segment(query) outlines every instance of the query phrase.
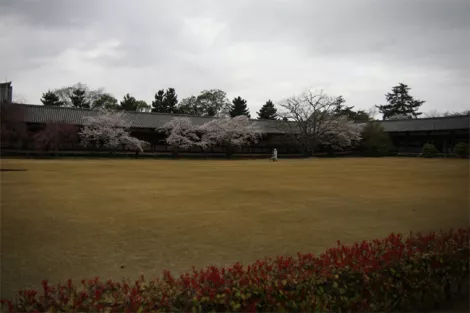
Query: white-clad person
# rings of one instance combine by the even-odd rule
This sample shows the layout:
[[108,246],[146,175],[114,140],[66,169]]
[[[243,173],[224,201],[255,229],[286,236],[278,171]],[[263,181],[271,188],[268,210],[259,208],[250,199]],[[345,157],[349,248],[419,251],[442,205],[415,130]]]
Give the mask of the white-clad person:
[[275,147],[273,150],[272,159],[273,161],[277,161],[278,157],[277,153],[277,149]]

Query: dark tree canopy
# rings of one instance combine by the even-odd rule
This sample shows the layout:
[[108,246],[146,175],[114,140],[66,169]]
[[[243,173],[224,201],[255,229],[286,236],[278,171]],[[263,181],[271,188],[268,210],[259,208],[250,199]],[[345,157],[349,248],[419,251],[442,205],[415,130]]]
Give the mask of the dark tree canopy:
[[341,104],[336,108],[335,109],[335,114],[338,116],[344,116],[348,118],[348,119],[356,122],[363,123],[367,122],[371,119],[368,113],[363,110],[353,111],[354,107],[352,106],[346,106],[342,104]]
[[168,113],[176,113],[177,105],[178,101],[177,99],[177,95],[174,88],[168,88],[166,92],[165,91],[164,102],[164,106],[167,114]]
[[136,110],[140,112],[146,112],[150,111],[150,106],[143,100],[137,100],[136,103]]
[[249,118],[251,117],[247,106],[247,101],[238,96],[239,97],[234,98],[232,102],[232,105],[230,111],[230,117],[241,116],[246,116]]
[[203,114],[203,110],[196,96],[190,96],[192,97],[185,98],[181,100],[177,108],[177,113],[182,114],[186,114],[191,115],[200,116]]
[[226,97],[226,93],[219,89],[213,89],[211,90],[205,90],[200,93],[197,97],[193,96],[183,99],[176,108],[176,112],[182,114],[186,114],[200,116],[228,116],[231,107],[230,103]]
[[103,94],[98,97],[98,98],[93,104],[94,109],[95,108],[102,108],[114,110],[118,110],[119,108],[118,100],[116,98],[109,94]]
[[362,131],[362,139],[360,144],[360,148],[362,155],[367,156],[376,156],[374,157],[386,156],[393,146],[388,134],[384,130],[382,125],[375,121],[369,121],[364,127]]
[[177,113],[177,103],[178,105],[177,95],[174,88],[168,88],[166,91],[160,90],[155,94],[154,101],[152,101],[152,112],[169,113]]
[[275,120],[277,119],[277,110],[271,100],[268,100],[261,108],[259,112],[257,112],[258,116],[258,119],[262,119]]
[[410,87],[400,82],[397,86],[393,87],[392,92],[385,95],[388,104],[384,105],[376,105],[379,111],[383,116],[384,120],[390,119],[399,116],[406,118],[416,118],[423,113],[418,112],[420,106],[426,101],[416,100],[409,94]]
[[212,89],[210,90],[203,90],[197,98],[198,105],[199,105],[202,111],[202,116],[229,115],[230,107],[230,103],[226,96],[225,92],[219,89]]
[[128,93],[123,98],[123,100],[121,100],[120,105],[121,109],[125,111],[136,111],[137,109],[137,102],[135,98]]
[[61,106],[64,104],[60,99],[57,94],[49,90],[48,92],[44,93],[43,94],[41,100],[42,104],[46,106]]
[[151,104],[153,108],[152,107],[152,112],[165,112],[164,101],[164,97],[165,93],[163,89],[161,90],[160,90],[155,94],[154,99]]
[[74,107],[83,108],[90,108],[90,103],[86,98],[86,90],[81,88],[77,88],[72,91],[72,95],[70,97],[71,102]]

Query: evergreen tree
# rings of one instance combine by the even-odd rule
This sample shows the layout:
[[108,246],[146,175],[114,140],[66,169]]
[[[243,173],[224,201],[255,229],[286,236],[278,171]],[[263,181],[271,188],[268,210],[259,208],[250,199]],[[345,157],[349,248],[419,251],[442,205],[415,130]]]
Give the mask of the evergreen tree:
[[49,90],[49,91],[45,93],[44,92],[42,96],[41,101],[45,106],[61,106],[64,104],[57,95],[53,92]]
[[423,113],[417,112],[419,108],[426,101],[416,100],[408,93],[411,88],[406,85],[400,82],[398,86],[393,87],[392,92],[385,95],[387,100],[388,104],[384,105],[376,105],[379,111],[379,112],[383,114],[383,119],[386,120],[398,115],[407,117],[408,118],[416,118]]
[[178,102],[176,93],[174,88],[168,88],[166,92],[165,91],[164,101],[163,99],[165,109],[165,113],[176,113],[177,111],[177,104]]
[[137,102],[135,98],[133,97],[128,93],[123,98],[120,103],[120,108],[125,111],[136,111],[137,109]]
[[238,96],[239,97],[237,97],[233,99],[231,108],[229,113],[230,117],[241,116],[243,115],[248,117],[249,118],[250,118],[250,114],[248,109],[247,106],[247,101]]
[[338,116],[344,116],[350,120],[361,123],[365,123],[369,121],[370,117],[368,113],[362,110],[355,111],[353,110],[354,106],[347,106],[340,104],[335,108],[334,113]]
[[177,113],[178,110],[177,105],[178,102],[176,93],[174,88],[168,88],[165,93],[163,89],[158,91],[155,95],[155,99],[152,103],[152,112],[169,113]]
[[86,100],[86,90],[82,88],[77,88],[72,91],[72,95],[70,97],[71,102],[74,107],[83,108],[90,108],[90,102]]
[[277,118],[277,110],[271,100],[268,100],[261,108],[259,112],[257,112],[258,116],[258,119],[263,119],[276,120]]
[[152,101],[152,112],[159,112],[164,113],[165,111],[164,96],[165,98],[165,91],[162,89],[157,92],[154,97],[154,99],[156,100]]

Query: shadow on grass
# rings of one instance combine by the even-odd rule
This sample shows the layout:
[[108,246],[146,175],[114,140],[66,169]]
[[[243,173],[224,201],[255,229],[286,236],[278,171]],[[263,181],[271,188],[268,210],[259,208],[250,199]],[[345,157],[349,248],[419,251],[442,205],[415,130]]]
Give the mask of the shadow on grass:
[[24,171],[28,171],[25,169],[0,169],[0,172],[9,172]]

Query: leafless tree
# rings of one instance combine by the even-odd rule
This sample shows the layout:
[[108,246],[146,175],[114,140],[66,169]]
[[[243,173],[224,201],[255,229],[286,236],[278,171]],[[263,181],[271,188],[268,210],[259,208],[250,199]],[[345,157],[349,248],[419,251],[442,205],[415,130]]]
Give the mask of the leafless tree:
[[90,106],[93,106],[93,103],[98,100],[100,96],[104,94],[104,89],[100,88],[95,90],[90,89],[86,84],[79,83],[75,84],[76,85],[60,88],[53,91],[60,99],[64,104],[64,106],[69,107],[73,106],[72,103],[71,98],[73,95],[73,91],[77,89],[81,89],[85,91],[85,98],[88,103],[90,103]]
[[337,97],[331,97],[322,92],[316,92],[311,90],[307,90],[300,95],[288,98],[280,103],[281,111],[279,114],[283,119],[278,122],[278,128],[285,133],[289,135],[300,151],[306,156],[312,156],[315,150],[320,144],[327,145],[337,148],[343,148],[348,145],[352,144],[360,139],[360,127],[347,119],[338,117],[335,112],[345,101],[341,96]]

